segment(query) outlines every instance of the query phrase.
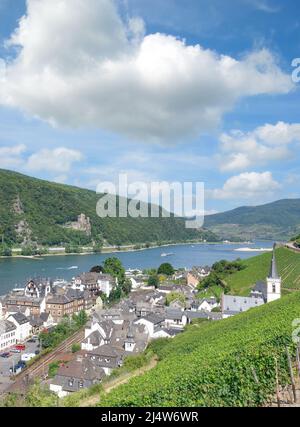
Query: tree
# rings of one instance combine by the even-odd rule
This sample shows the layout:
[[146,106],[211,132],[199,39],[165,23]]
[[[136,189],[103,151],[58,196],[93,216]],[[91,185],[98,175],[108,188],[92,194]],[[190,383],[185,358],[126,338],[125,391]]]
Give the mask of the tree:
[[168,276],[169,276],[173,275],[175,271],[173,267],[170,263],[165,263],[161,265],[158,270],[158,274],[162,274]]
[[113,258],[109,258],[105,260],[104,265],[104,273],[109,274],[118,279],[118,284],[123,284],[125,280],[125,270],[121,262],[118,258],[114,257]]
[[8,257],[12,256],[12,252],[11,247],[10,249],[7,245],[3,244],[0,244],[0,256]]
[[172,292],[166,296],[166,305],[168,306],[174,301],[178,300],[184,304],[185,306],[186,299],[184,295],[184,294],[176,292]]
[[73,317],[73,319],[76,324],[76,325],[80,327],[85,325],[88,319],[88,317],[85,311],[83,310],[76,315],[76,313]]
[[122,290],[120,286],[118,286],[114,289],[113,289],[111,293],[110,292],[109,301],[110,303],[119,301],[121,299],[122,295]]
[[103,245],[99,243],[96,243],[93,247],[93,252],[96,253],[101,253],[103,248]]
[[104,268],[101,266],[95,266],[91,268],[90,271],[92,273],[104,273]]
[[82,248],[78,246],[74,245],[66,245],[65,250],[66,253],[69,254],[73,254],[71,253],[78,254],[82,252]]
[[35,249],[33,247],[29,246],[26,246],[22,248],[22,253],[21,251],[22,256],[31,256],[35,255]]
[[157,274],[153,275],[150,275],[148,279],[148,284],[149,286],[153,286],[157,289],[159,285],[159,279],[157,275]]
[[124,283],[121,286],[123,294],[126,296],[131,292],[132,288],[132,284],[130,280],[131,279],[125,279]]
[[72,353],[76,353],[81,350],[81,348],[80,344],[76,343],[75,342],[72,346]]
[[30,388],[26,395],[25,400],[26,406],[31,407],[53,407],[57,406],[58,399],[56,395],[48,390],[46,387],[41,385],[40,381],[36,381],[34,385]]

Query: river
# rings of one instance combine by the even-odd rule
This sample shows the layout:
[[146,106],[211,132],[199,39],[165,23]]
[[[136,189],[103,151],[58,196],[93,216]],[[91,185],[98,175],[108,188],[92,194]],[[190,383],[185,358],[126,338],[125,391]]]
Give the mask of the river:
[[[83,272],[89,271],[92,266],[99,265],[107,258],[113,256],[118,257],[126,268],[157,268],[162,262],[169,262],[176,268],[183,267],[190,268],[196,265],[201,266],[212,265],[213,263],[222,259],[233,260],[240,258],[245,259],[263,253],[260,251],[256,252],[244,251],[238,252],[236,249],[248,247],[247,244],[189,244],[166,247],[156,248],[133,252],[119,252],[112,254],[100,254],[57,256],[46,257],[39,259],[10,258],[0,259],[0,295],[4,295],[15,287],[23,287],[28,279],[36,277],[45,277],[55,279],[64,279],[68,280],[77,275]],[[274,242],[266,242],[256,241],[250,248],[271,248]],[[165,257],[160,256],[164,253],[168,253],[172,255]]]

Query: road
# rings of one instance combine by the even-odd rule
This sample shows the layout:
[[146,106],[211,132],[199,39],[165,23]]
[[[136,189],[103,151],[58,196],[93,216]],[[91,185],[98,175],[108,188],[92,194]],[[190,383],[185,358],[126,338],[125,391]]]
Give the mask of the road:
[[288,243],[287,242],[286,247],[296,252],[300,252],[300,248],[295,247],[292,243]]
[[31,366],[25,370],[16,377],[14,382],[4,391],[7,393],[24,393],[28,387],[32,383],[35,378],[43,378],[48,372],[48,367],[53,361],[57,359],[60,354],[70,351],[74,343],[80,343],[84,338],[84,328],[70,337],[58,346],[57,348],[47,355],[43,357]]

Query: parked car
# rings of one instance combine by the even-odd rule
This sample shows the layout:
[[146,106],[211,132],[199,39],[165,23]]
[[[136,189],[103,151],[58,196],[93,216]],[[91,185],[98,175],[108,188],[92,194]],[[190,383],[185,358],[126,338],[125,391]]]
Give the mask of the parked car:
[[5,358],[9,358],[11,355],[11,353],[7,352],[3,353],[0,355],[0,357]]
[[21,350],[16,348],[14,348],[10,350],[12,354],[13,353],[21,353]]
[[21,351],[24,351],[26,348],[24,344],[19,344],[15,346],[15,348]]
[[27,343],[36,343],[36,339],[32,338],[28,340]]
[[21,357],[21,361],[23,362],[27,362],[29,361],[35,357],[35,354],[33,353],[29,353],[31,354],[23,354]]
[[15,365],[15,366],[10,368],[10,372],[13,374],[17,374],[16,375],[20,373],[22,370],[22,366],[20,365]]
[[38,351],[37,349],[35,352],[35,355],[39,355],[40,353],[39,349]]
[[26,362],[21,360],[19,361],[17,366],[20,366],[23,370],[26,366]]

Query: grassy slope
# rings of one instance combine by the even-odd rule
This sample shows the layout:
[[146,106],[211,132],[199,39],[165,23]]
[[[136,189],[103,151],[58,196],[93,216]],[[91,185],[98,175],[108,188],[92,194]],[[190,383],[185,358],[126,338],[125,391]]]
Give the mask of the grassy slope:
[[[63,227],[67,222],[77,220],[77,216],[82,213],[90,217],[92,225],[92,239],[101,238],[111,244],[117,245],[164,241],[186,241],[203,237],[208,240],[215,237],[210,232],[206,233],[199,231],[186,229],[184,219],[178,218],[99,218],[96,213],[96,205],[101,196],[92,191],[40,180],[9,171],[0,170],[0,235],[4,231],[5,242],[9,244],[19,244],[15,231],[15,225],[22,220],[26,220],[32,232],[32,238],[41,244],[53,246],[68,243],[84,245],[90,243],[91,239],[81,232],[76,232]],[[24,213],[16,215],[13,211],[13,204],[16,200],[18,195],[20,197]]]
[[[229,276],[226,280],[231,289],[231,293],[235,294],[247,295],[253,284],[260,280],[265,280],[269,270],[271,259],[271,253],[266,253],[241,262],[246,266],[246,269]],[[276,256],[279,272],[282,278],[283,285],[283,289],[288,290],[300,289],[300,254],[292,251],[286,248],[278,248],[276,251]]]
[[[157,353],[161,359],[156,368],[141,377],[132,379],[128,384],[121,386],[108,395],[102,397],[101,406],[257,406],[262,404],[273,395],[275,388],[275,366],[274,355],[278,357],[280,369],[280,383],[285,384],[287,380],[287,364],[285,352],[285,346],[291,344],[292,326],[292,321],[300,316],[300,294],[296,292],[274,303],[254,309],[235,317],[217,322],[212,322],[191,326],[187,332],[177,337],[158,349]],[[258,382],[254,378],[253,371],[254,369]]]

